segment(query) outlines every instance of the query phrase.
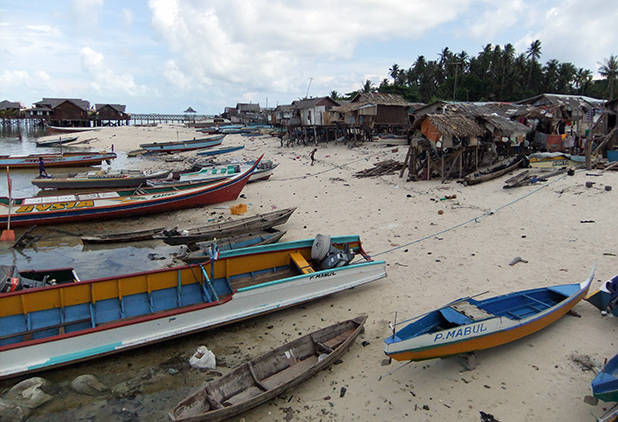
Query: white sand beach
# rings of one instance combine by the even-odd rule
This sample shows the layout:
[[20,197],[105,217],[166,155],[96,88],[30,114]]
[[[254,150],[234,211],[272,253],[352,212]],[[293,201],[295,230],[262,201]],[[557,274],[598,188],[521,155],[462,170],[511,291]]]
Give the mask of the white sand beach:
[[[439,180],[407,182],[397,174],[360,179],[352,174],[387,159],[404,160],[406,148],[367,144],[353,148],[333,143],[319,145],[313,167],[309,155],[314,146],[281,147],[278,138],[228,135],[222,145],[245,145],[245,149],[228,155],[234,158],[256,159],[260,154],[280,164],[270,181],[248,184],[239,200],[221,205],[226,208],[241,202],[248,205],[247,216],[289,206],[298,208],[284,227],[287,232],[282,241],[309,238],[319,233],[334,235],[359,234],[367,253],[387,262],[387,277],[369,285],[302,306],[196,336],[172,345],[157,346],[97,361],[96,365],[120,376],[128,361],[139,367],[141,352],[152,365],[179,353],[188,358],[199,344],[204,344],[229,364],[259,355],[294,337],[364,312],[368,315],[365,332],[337,364],[282,396],[237,418],[246,421],[294,420],[378,421],[397,420],[434,421],[478,421],[480,410],[493,415],[498,421],[587,421],[602,414],[607,404],[588,405],[583,398],[592,394],[590,383],[595,375],[574,363],[572,354],[588,355],[598,367],[618,351],[618,320],[601,316],[596,308],[583,301],[574,308],[578,316],[567,315],[541,332],[504,346],[478,352],[476,369],[466,371],[457,358],[439,359],[409,364],[399,369],[400,363],[384,364],[383,339],[391,333],[388,325],[397,310],[399,320],[430,311],[456,298],[488,291],[484,298],[517,290],[584,281],[596,262],[597,270],[592,289],[618,272],[618,248],[616,222],[618,172],[608,171],[599,176],[586,176],[587,170],[578,170],[574,176],[557,176],[544,183],[503,191],[502,182],[513,174],[469,188],[453,181],[443,184]],[[116,127],[79,135],[93,148],[127,152],[139,148],[139,143],[197,138],[203,135],[189,128],[168,126],[160,127]],[[164,225],[189,227],[207,223],[211,209],[182,210],[164,215],[91,224],[93,230],[144,228]],[[154,420],[166,420],[166,415],[159,410],[172,408],[180,397],[169,393],[156,404],[146,404],[143,414]],[[170,391],[182,383],[185,393],[200,385],[199,374],[170,376],[163,382]],[[127,167],[151,169],[181,165],[152,159],[123,159]],[[62,370],[70,378],[89,369],[83,367],[54,371],[56,380]],[[44,407],[35,412],[32,420],[46,420]],[[511,260],[518,256],[527,261],[510,266]],[[233,357],[223,355],[232,349],[239,350]],[[595,181],[593,188],[585,188],[585,181]],[[195,151],[176,155],[195,157]],[[216,208],[231,218],[229,210]]]

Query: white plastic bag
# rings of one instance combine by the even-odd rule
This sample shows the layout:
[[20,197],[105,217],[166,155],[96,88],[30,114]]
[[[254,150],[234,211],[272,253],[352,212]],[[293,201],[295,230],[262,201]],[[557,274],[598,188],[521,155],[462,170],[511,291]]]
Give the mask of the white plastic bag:
[[202,369],[216,369],[216,359],[214,353],[207,349],[206,346],[199,346],[197,350],[189,360],[190,366],[195,368]]

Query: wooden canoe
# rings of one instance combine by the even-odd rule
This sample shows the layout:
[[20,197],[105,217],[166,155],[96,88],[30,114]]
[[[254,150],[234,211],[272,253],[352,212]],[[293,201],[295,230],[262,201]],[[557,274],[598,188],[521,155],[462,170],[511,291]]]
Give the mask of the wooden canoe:
[[593,395],[600,400],[608,402],[618,402],[618,354],[611,359],[607,363],[599,374],[593,379],[592,384]]
[[[43,370],[112,354],[277,311],[375,281],[386,276],[385,261],[372,261],[362,247],[359,235],[331,237],[331,245],[341,251],[331,256],[348,255],[343,262],[321,261],[315,262],[311,259],[314,239],[294,241],[220,252],[219,259],[196,265],[187,265],[150,271],[17,291],[0,295],[0,379]],[[349,253],[354,254],[355,262],[350,264]]]
[[107,188],[118,188],[137,187],[145,184],[147,180],[162,178],[168,175],[171,171],[160,171],[148,173],[138,170],[106,170],[102,171],[94,171],[81,173],[60,175],[54,175],[50,177],[37,177],[32,180],[32,184],[42,189],[84,189]]
[[525,159],[520,157],[517,157],[504,160],[489,167],[467,175],[464,178],[464,184],[469,185],[473,185],[494,179],[512,171],[519,167],[524,163]]
[[266,229],[286,223],[289,218],[296,209],[295,207],[270,212],[236,220],[213,224],[206,226],[183,230],[178,230],[177,234],[168,233],[162,237],[163,241],[170,245],[191,244],[216,238],[228,237],[235,234],[246,232],[252,232]]
[[215,247],[220,251],[250,247],[269,244],[278,242],[284,236],[286,232],[271,228],[264,230],[255,232],[245,233],[233,236],[221,238],[217,238],[216,241],[202,242],[198,242],[196,245],[197,250],[186,253],[179,258],[188,263],[196,263],[203,262],[211,258],[211,254]]
[[341,356],[361,332],[367,317],[365,315],[326,327],[301,337],[237,367],[223,376],[206,384],[195,393],[183,400],[168,413],[172,421],[192,422],[197,421],[221,421],[237,415],[276,397],[285,391],[303,382],[318,372],[326,368]]
[[225,135],[219,135],[219,136],[178,141],[148,143],[144,144],[140,144],[140,148],[144,149],[149,152],[180,152],[213,147],[219,145],[223,142]]
[[385,354],[397,360],[423,360],[486,349],[508,343],[533,333],[546,327],[564,315],[586,295],[594,276],[594,270],[584,282],[522,291],[477,301],[470,297],[459,299],[439,309],[397,324],[408,324],[385,339]]
[[74,152],[21,155],[6,155],[0,156],[0,167],[23,168],[39,168],[39,158],[43,158],[44,167],[70,167],[79,166],[98,165],[105,161],[109,161],[116,158],[116,154],[112,152],[110,153],[104,151],[98,152]]
[[72,142],[77,140],[79,136],[67,136],[63,137],[61,136],[57,138],[47,139],[40,139],[36,141],[36,147],[52,146],[64,144]]
[[157,238],[163,234],[165,227],[156,228],[130,232],[112,233],[96,235],[82,236],[81,239],[83,244],[99,244],[114,243],[138,241],[149,240]]

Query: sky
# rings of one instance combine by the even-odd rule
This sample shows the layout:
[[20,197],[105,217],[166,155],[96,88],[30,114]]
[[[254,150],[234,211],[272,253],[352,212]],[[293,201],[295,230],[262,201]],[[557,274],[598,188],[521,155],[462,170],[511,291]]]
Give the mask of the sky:
[[271,107],[306,97],[327,96],[334,90],[341,94],[360,89],[367,78],[377,85],[388,76],[388,70],[394,63],[406,70],[420,54],[434,60],[443,48],[475,55],[488,43],[504,45],[510,41],[521,54],[535,38],[542,41],[541,63],[555,59],[597,72],[601,62],[618,51],[618,6],[607,0],[214,0],[62,0],[46,1],[0,0],[0,100],[19,101],[26,107],[45,97],[80,98],[96,103],[126,104],[128,113],[182,113],[189,105],[200,114],[221,114],[226,106],[249,102]]

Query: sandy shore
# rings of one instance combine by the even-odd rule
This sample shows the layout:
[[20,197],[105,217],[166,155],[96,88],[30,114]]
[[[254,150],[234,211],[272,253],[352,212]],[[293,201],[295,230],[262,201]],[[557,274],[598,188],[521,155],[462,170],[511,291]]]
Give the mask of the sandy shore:
[[[458,297],[489,291],[486,297],[528,288],[583,281],[595,263],[598,267],[593,289],[618,271],[615,213],[617,208],[618,172],[609,172],[597,177],[587,176],[585,170],[541,184],[503,191],[502,178],[467,188],[455,182],[407,182],[396,175],[359,179],[352,174],[385,159],[404,160],[405,148],[365,145],[352,149],[332,143],[319,146],[314,167],[309,165],[312,146],[280,147],[278,138],[227,136],[223,145],[245,145],[245,149],[229,156],[236,158],[255,158],[260,154],[281,164],[270,181],[249,184],[243,192],[245,197],[217,208],[184,210],[164,215],[82,225],[68,225],[73,229],[116,230],[167,225],[188,227],[207,223],[212,211],[230,218],[229,206],[246,202],[249,215],[278,208],[299,207],[288,223],[283,241],[313,237],[317,232],[332,235],[359,234],[367,252],[387,261],[387,278],[367,286],[342,293],[311,304],[220,329],[82,365],[41,374],[60,383],[84,372],[97,372],[110,385],[151,367],[161,367],[174,357],[188,358],[199,344],[205,344],[230,367],[314,329],[363,313],[369,316],[364,334],[343,358],[343,362],[319,374],[292,391],[242,416],[242,420],[360,420],[479,421],[479,410],[492,414],[500,421],[584,421],[600,415],[606,404],[586,404],[583,397],[591,394],[592,371],[585,372],[570,358],[573,353],[589,355],[598,366],[618,351],[618,320],[601,317],[597,309],[583,301],[573,309],[582,317],[566,316],[545,330],[511,344],[478,353],[478,366],[466,372],[456,357],[409,364],[388,376],[384,375],[400,366],[399,362],[384,367],[383,340],[390,332],[388,325],[397,310],[399,319],[424,313]],[[188,369],[180,375],[168,375],[124,405],[153,420],[166,420],[165,412],[204,379],[198,372]],[[120,127],[81,135],[94,148],[127,152],[138,148],[139,143],[200,137],[194,130],[177,127]],[[37,409],[30,420],[60,420],[78,407],[68,409],[56,403]],[[101,406],[101,399],[84,398],[74,401],[110,420],[123,419]],[[178,164],[146,159],[126,159],[127,167],[162,168]],[[478,220],[441,234],[432,235],[474,218]],[[529,262],[508,266],[517,255]],[[587,180],[596,182],[592,188],[584,187]],[[181,156],[194,157],[196,152],[185,152]],[[456,195],[456,199],[440,200],[447,195]],[[615,189],[605,192],[604,185],[610,185]],[[348,389],[340,398],[341,386]]]

